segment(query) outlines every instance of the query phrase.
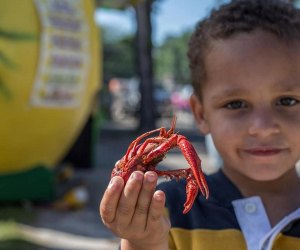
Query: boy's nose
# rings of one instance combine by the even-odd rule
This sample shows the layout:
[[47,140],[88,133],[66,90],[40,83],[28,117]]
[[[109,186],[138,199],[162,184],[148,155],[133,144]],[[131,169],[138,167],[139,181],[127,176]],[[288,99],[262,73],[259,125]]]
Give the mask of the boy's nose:
[[250,135],[260,137],[267,137],[273,134],[276,134],[280,132],[279,125],[276,121],[276,118],[272,111],[268,109],[258,109],[260,110],[253,111],[253,114],[250,119],[251,119],[249,129],[248,131]]

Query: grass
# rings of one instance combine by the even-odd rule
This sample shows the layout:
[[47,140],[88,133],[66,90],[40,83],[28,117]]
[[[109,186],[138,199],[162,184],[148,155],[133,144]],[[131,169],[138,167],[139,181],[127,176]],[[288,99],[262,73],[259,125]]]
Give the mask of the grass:
[[21,229],[17,223],[13,221],[0,221],[0,250],[45,250],[49,248],[42,247],[31,243],[25,239],[22,233]]

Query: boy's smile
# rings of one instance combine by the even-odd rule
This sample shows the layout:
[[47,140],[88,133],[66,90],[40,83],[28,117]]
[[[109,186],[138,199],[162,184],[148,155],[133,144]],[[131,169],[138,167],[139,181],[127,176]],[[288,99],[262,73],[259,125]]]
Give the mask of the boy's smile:
[[251,156],[261,158],[261,157],[265,158],[269,156],[275,156],[281,153],[283,153],[284,149],[272,147],[263,147],[260,146],[256,147],[252,147],[248,149],[244,149],[243,151],[245,154],[249,154]]
[[202,88],[202,98],[200,102],[194,95],[191,99],[191,105],[202,132],[211,133],[217,148],[223,159],[225,173],[227,168],[251,179],[265,181],[277,179],[294,168],[295,164],[300,157],[300,41],[283,42],[270,33],[259,30],[250,33],[242,33],[227,39],[214,41],[206,57],[206,68],[207,78]]

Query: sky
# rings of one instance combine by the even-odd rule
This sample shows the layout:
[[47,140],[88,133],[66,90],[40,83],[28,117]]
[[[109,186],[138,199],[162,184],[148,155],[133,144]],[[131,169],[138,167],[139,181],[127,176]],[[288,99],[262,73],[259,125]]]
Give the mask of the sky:
[[[197,22],[205,17],[210,11],[213,8],[219,3],[225,1],[217,0],[158,0],[154,6],[152,18],[153,40],[154,44],[161,44],[167,35],[176,35],[181,33],[187,29],[193,29]],[[106,25],[116,27],[124,33],[132,33],[136,30],[134,12],[131,8],[125,11],[116,10],[100,9],[96,11],[95,20],[100,25]]]

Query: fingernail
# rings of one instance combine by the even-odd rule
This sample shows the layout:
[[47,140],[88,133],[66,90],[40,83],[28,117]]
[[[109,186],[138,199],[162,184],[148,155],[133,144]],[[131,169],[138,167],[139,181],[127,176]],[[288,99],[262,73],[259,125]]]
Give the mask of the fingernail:
[[154,193],[154,196],[155,200],[160,201],[162,201],[164,198],[164,196],[161,192],[157,191]]
[[148,173],[147,174],[147,180],[150,182],[154,182],[156,179],[156,174],[150,172]]
[[131,179],[136,180],[141,180],[143,177],[141,173],[139,172],[134,172],[133,174],[132,172]]
[[108,188],[112,188],[112,187],[116,186],[116,184],[117,182],[115,178],[112,178],[109,183]]

